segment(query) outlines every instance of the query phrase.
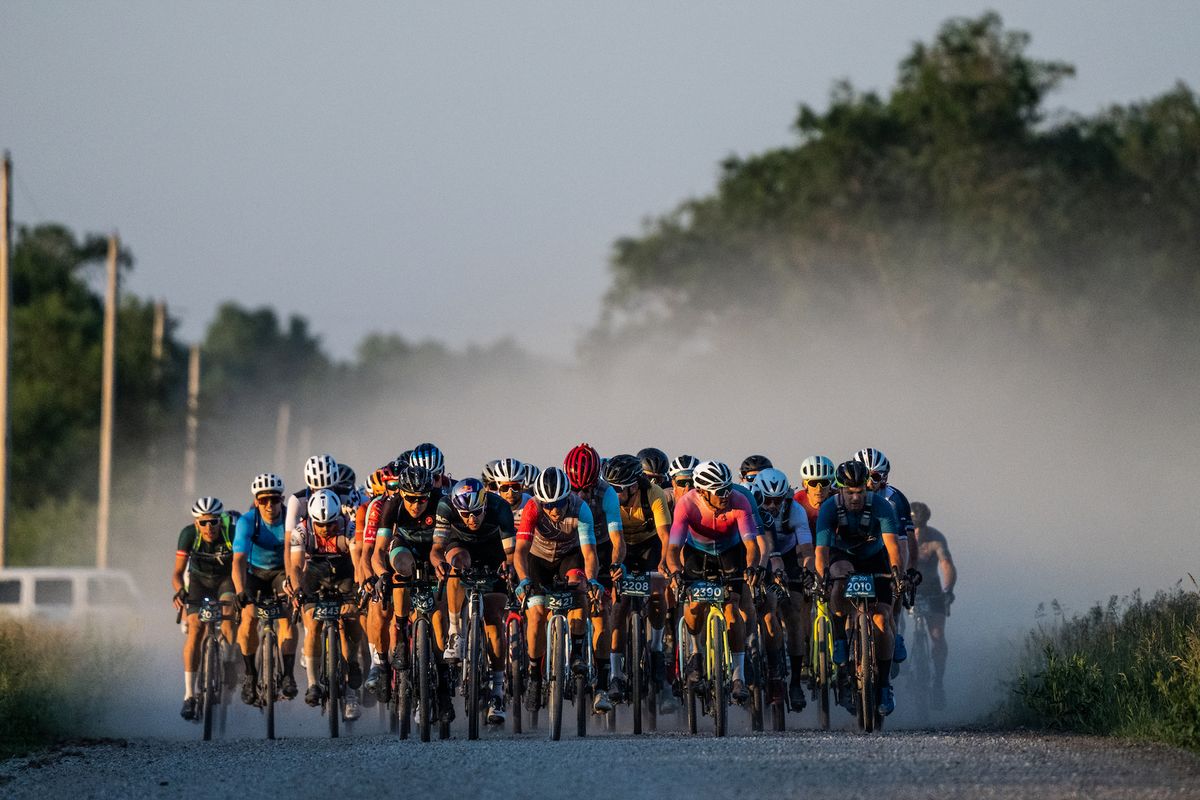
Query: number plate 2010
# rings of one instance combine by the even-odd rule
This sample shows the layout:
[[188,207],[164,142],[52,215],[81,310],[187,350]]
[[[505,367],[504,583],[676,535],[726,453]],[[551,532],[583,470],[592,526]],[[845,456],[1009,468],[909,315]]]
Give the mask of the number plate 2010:
[[341,612],[341,608],[340,604],[319,604],[314,611],[314,618],[321,621],[332,620],[339,618]]
[[629,576],[621,579],[618,586],[620,594],[628,596],[647,597],[650,593],[650,581],[648,575],[638,575],[634,576]]
[[724,586],[720,584],[708,582],[697,582],[690,585],[687,590],[688,598],[693,602],[720,602],[724,600],[725,592]]
[[849,598],[859,598],[874,599],[876,595],[873,575],[855,574],[848,577],[846,587],[845,596]]

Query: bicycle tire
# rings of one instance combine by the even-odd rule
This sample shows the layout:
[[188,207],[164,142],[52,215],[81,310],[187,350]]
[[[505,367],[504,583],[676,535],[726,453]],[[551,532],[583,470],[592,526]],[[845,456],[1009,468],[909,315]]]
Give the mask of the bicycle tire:
[[588,686],[587,677],[582,674],[574,675],[577,733],[577,737],[586,737],[589,712],[588,707],[591,694]]
[[481,651],[482,623],[476,608],[471,607],[471,623],[468,635],[468,655],[465,711],[468,724],[468,740],[475,740],[479,739],[480,715],[480,696],[482,677]]
[[643,731],[643,694],[642,689],[645,671],[644,670],[644,624],[641,612],[634,608],[629,615],[629,625],[627,635],[629,646],[628,662],[630,669],[628,680],[633,719],[632,728],[634,735],[640,735]]
[[339,738],[340,711],[339,707],[341,684],[340,666],[341,656],[341,646],[338,626],[326,621],[324,634],[326,685],[326,709],[328,713],[328,726],[330,738]]
[[751,681],[750,685],[751,697],[750,701],[751,723],[752,732],[762,732],[764,728],[766,697],[763,684],[765,675],[765,670],[762,662],[761,651],[756,644],[744,658],[751,669],[746,678]]
[[710,650],[709,663],[712,668],[710,680],[714,721],[714,735],[720,739],[727,734],[727,715],[725,663],[726,659],[725,646],[725,620],[722,615],[719,619],[714,616],[710,618],[708,635],[710,640],[708,646]]
[[814,667],[816,671],[817,685],[818,727],[826,731],[830,729],[831,696],[833,676],[831,660],[829,653],[829,644],[827,627],[819,617],[814,627],[814,633],[816,642]]
[[874,731],[875,711],[875,679],[876,667],[873,656],[873,623],[869,614],[861,610],[857,616],[857,635],[859,640],[858,649],[860,658],[857,667],[859,675],[859,695],[858,699],[860,726],[864,732],[870,733]]
[[524,638],[519,621],[511,619],[506,627],[508,662],[507,687],[509,694],[512,711],[511,724],[511,733],[516,734],[522,733],[522,720],[524,692],[524,671],[525,667],[524,648]]
[[218,693],[216,672],[219,668],[219,650],[210,632],[205,637],[202,652],[201,696],[203,729],[202,735],[204,741],[210,741],[212,737],[215,705]]
[[566,684],[566,619],[559,615],[551,618],[548,657],[550,666],[550,672],[548,713],[551,740],[558,741],[561,737],[564,695]]
[[[263,635],[260,650],[261,656],[259,666],[260,682],[263,682],[265,691],[265,706],[267,729],[267,738],[273,741],[276,737],[275,725],[276,679],[277,645],[273,629],[268,626]],[[265,670],[265,683],[263,679],[263,670]]]
[[431,712],[432,696],[430,684],[430,675],[434,667],[431,661],[431,645],[427,619],[420,618],[415,622],[413,639],[416,646],[416,655],[415,666],[417,678],[418,699],[418,721],[419,737],[422,742],[429,742],[431,737]]
[[398,739],[407,740],[411,733],[412,711],[412,702],[413,690],[410,669],[394,672],[396,713],[398,725]]

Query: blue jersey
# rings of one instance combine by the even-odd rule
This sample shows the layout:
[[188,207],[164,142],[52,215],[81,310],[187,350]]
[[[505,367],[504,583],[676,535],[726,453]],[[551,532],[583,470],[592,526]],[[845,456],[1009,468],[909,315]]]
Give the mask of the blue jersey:
[[263,520],[258,509],[254,508],[239,518],[236,527],[233,548],[234,554],[248,554],[248,560],[251,567],[263,570],[274,570],[283,568],[285,533],[285,520],[282,514],[276,523],[269,524]]
[[894,511],[890,503],[875,492],[868,492],[863,512],[856,514],[844,508],[839,491],[821,503],[817,517],[816,546],[829,548],[845,552],[856,557],[870,557],[884,549],[882,534],[898,534],[899,528]]
[[901,537],[913,536],[914,528],[909,501],[901,491],[889,484],[880,493],[891,505],[895,513],[898,525],[897,534]]

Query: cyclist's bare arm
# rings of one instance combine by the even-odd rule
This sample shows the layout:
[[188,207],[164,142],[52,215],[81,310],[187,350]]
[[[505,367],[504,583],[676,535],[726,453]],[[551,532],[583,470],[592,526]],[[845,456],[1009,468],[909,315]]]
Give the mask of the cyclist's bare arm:
[[584,563],[585,575],[588,580],[596,580],[598,573],[598,560],[596,555],[595,546],[590,544],[582,544],[581,547]]
[[239,596],[245,592],[246,576],[248,561],[246,553],[236,553],[233,555],[232,568],[232,579],[235,591]]
[[665,559],[668,570],[672,573],[678,573],[682,571],[681,555],[682,545],[672,544],[668,544]]
[[938,570],[944,592],[952,592],[957,580],[957,571],[950,554],[947,546],[941,542],[936,545],[935,551],[938,561]]
[[891,567],[903,570],[903,564],[898,537],[895,534],[885,533],[881,536],[888,555],[889,561]]
[[177,553],[172,578],[172,582],[174,593],[177,594],[183,589],[184,581],[184,573],[187,563],[187,555]]
[[814,547],[814,556],[815,570],[819,577],[824,578],[828,568],[829,550],[829,546],[821,546],[819,545]]
[[532,540],[528,538],[522,539],[518,538],[514,553],[513,563],[519,580],[527,580],[529,575],[528,563],[529,551],[531,546]]

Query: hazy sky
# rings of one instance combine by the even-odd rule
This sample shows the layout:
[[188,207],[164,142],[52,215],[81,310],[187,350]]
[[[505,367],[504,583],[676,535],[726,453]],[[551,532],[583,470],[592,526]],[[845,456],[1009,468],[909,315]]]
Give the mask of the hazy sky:
[[862,87],[885,89],[914,39],[928,40],[943,18],[997,8],[1010,26],[1032,32],[1034,55],[1072,61],[1080,72],[1052,104],[1083,112],[1160,93],[1179,79],[1200,86],[1200,4],[1192,2],[797,3],[789,2],[268,3],[4,2],[0,2],[0,144],[14,153],[16,222],[61,221],[81,232],[118,229],[139,260],[129,289],[167,299],[186,339],[200,338],[218,302],[228,299],[305,314],[334,354],[347,356],[367,330],[395,331],[411,338],[437,337],[457,345],[511,334],[533,351],[564,354],[595,318],[608,280],[607,259],[615,237],[638,232],[642,219],[711,189],[720,158],[785,144],[798,102],[823,105],[832,81],[846,76]]

